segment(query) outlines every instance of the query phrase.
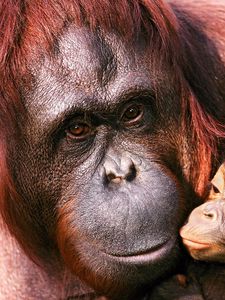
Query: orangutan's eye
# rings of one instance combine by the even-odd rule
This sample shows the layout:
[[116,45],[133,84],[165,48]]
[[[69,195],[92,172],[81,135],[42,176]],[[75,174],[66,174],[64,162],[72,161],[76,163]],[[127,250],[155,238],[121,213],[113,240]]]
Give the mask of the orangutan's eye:
[[143,105],[139,104],[133,104],[127,108],[123,114],[122,119],[123,124],[128,127],[136,125],[142,121],[144,114],[144,109]]
[[91,127],[87,123],[77,122],[79,123],[74,123],[70,125],[66,131],[68,137],[75,140],[80,141],[87,139],[92,133],[93,131]]

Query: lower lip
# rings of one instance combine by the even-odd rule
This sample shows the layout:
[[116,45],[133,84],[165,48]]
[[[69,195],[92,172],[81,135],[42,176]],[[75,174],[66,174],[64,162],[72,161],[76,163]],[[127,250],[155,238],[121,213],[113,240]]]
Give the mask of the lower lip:
[[119,256],[105,253],[105,255],[110,256],[110,258],[119,262],[127,263],[132,264],[144,264],[159,261],[170,253],[174,245],[174,241],[173,240],[169,240],[149,250],[147,250],[143,253],[138,254],[134,255],[124,256]]
[[199,250],[209,248],[210,245],[205,243],[201,243],[186,239],[183,239],[183,241],[184,245],[188,247],[189,248],[196,250]]

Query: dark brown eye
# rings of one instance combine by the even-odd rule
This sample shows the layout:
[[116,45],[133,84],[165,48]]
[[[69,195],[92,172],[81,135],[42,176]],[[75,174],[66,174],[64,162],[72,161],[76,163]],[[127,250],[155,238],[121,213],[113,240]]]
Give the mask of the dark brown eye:
[[144,112],[143,105],[133,105],[129,107],[128,107],[124,113],[122,119],[126,126],[130,126],[135,125],[141,121],[143,117]]
[[84,123],[75,123],[77,124],[72,124],[66,131],[68,136],[71,138],[81,140],[86,139],[91,133],[91,128],[88,124]]

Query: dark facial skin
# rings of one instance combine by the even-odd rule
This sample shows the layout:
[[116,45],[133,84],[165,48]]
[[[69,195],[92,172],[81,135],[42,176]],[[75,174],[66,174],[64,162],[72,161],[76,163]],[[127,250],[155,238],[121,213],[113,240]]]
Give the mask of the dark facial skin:
[[[179,251],[177,241],[178,229],[185,217],[185,211],[181,208],[182,190],[166,159],[173,162],[175,145],[172,136],[177,127],[174,109],[165,103],[161,116],[156,112],[156,105],[147,55],[144,43],[133,45],[122,44],[119,38],[113,35],[106,35],[104,39],[85,30],[71,28],[59,41],[56,55],[51,61],[46,55],[41,64],[33,64],[30,68],[33,78],[33,88],[24,92],[24,103],[28,116],[21,121],[22,130],[25,134],[25,139],[18,142],[17,153],[18,165],[13,169],[28,215],[24,230],[37,233],[31,242],[35,249],[41,249],[38,255],[47,258],[55,251],[73,272],[95,289],[116,299],[134,296],[137,290],[144,285],[148,285],[174,266],[177,260]],[[165,101],[171,101],[168,96]],[[22,161],[25,156],[26,164]]]

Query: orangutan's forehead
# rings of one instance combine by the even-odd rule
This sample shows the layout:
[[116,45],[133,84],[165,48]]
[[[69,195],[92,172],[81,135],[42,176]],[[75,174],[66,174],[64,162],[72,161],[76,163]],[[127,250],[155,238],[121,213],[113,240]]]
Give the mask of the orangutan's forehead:
[[56,46],[55,57],[50,57],[46,54],[41,64],[30,66],[34,77],[38,83],[48,80],[57,79],[61,85],[69,84],[69,88],[86,89],[90,90],[93,84],[96,92],[96,82],[103,88],[111,84],[116,76],[122,80],[130,73],[138,73],[136,76],[138,81],[140,73],[149,73],[149,61],[150,57],[144,47],[140,40],[138,44],[126,42],[117,35],[112,33],[108,33],[104,35],[98,32],[93,32],[86,28],[79,28],[72,26],[57,40]]
[[76,28],[71,26],[60,39],[58,45],[60,62],[63,64],[61,66],[69,71],[73,71],[77,72],[77,67],[84,72],[91,72],[97,76],[108,77],[117,70],[135,69],[140,68],[141,62],[144,66],[144,60],[148,59],[146,54],[145,56],[145,51],[141,49],[141,40],[139,44],[126,42],[117,35],[112,33],[103,34],[99,32],[93,32],[85,28]]
[[[82,29],[72,27],[58,40],[56,55],[53,57],[45,56],[42,62],[38,65],[31,66],[31,71],[35,82],[34,89],[29,90],[25,98],[26,104],[40,131],[40,126],[49,127],[49,123],[58,123],[66,115],[72,111],[78,111],[93,110],[100,111],[105,109],[115,111],[121,101],[137,97],[151,90],[151,78],[149,68],[148,56],[139,47],[137,50],[135,45],[129,47],[128,43],[122,41],[119,37],[114,34],[109,34],[105,36],[92,32],[84,28]],[[32,101],[35,97],[36,101]]]

